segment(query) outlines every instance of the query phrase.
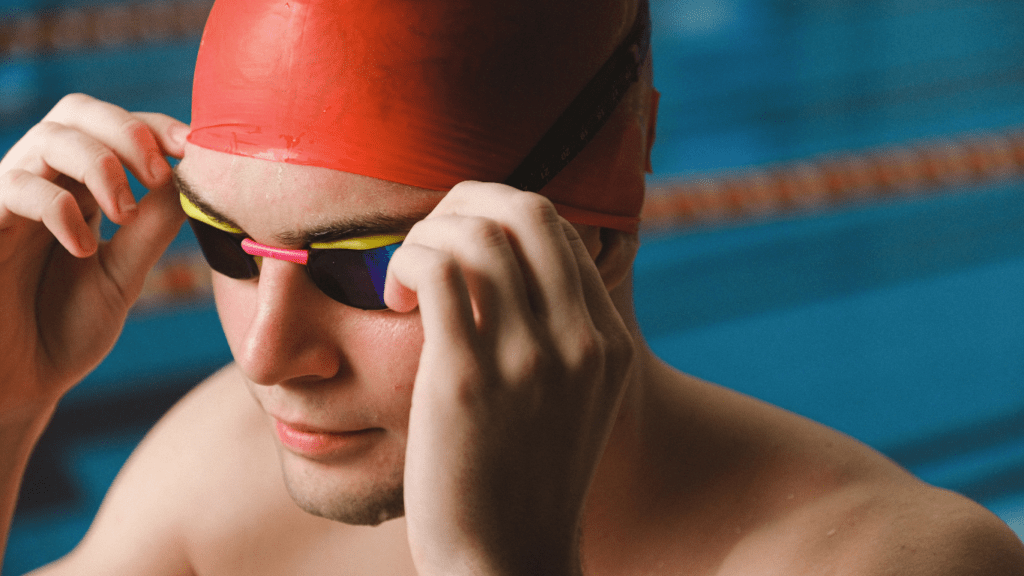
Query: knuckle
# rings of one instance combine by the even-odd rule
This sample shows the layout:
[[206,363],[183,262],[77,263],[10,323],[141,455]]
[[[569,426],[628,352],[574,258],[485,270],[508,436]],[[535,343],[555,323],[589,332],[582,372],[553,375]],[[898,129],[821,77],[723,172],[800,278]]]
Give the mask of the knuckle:
[[90,104],[95,100],[91,97],[82,93],[71,93],[62,97],[54,107],[53,110],[64,110],[65,108],[73,110],[82,106]]
[[512,353],[512,358],[508,368],[510,377],[514,382],[519,383],[535,380],[540,376],[544,375],[561,381],[563,371],[552,359],[548,351],[537,345],[523,345],[517,347]]
[[114,152],[107,148],[103,147],[99,147],[94,153],[93,160],[89,165],[103,176],[112,172],[116,172],[122,170],[122,165],[120,160]]
[[451,388],[456,404],[463,407],[474,411],[485,402],[485,390],[481,383],[489,380],[476,363],[464,367],[453,380]]
[[424,259],[429,259],[434,261],[426,267],[429,281],[445,286],[451,286],[457,283],[461,275],[461,270],[458,264],[452,256],[447,254],[431,253],[424,255]]
[[[82,181],[88,182],[91,188],[93,188],[101,183],[107,183],[116,186],[121,184],[125,179],[123,173],[123,167],[120,160],[114,152],[104,147],[101,147],[95,151],[91,162],[86,166],[84,175],[82,173]],[[94,194],[100,191],[93,189]],[[127,185],[126,180],[122,184]]]
[[547,198],[538,194],[532,193],[522,193],[514,195],[510,201],[512,204],[511,208],[513,214],[519,214],[528,221],[533,221],[545,224],[557,223],[559,220],[557,212],[552,202]]
[[468,180],[466,181],[461,181],[451,188],[448,195],[453,195],[457,196],[466,195],[471,197],[479,195],[482,187],[486,186],[486,184],[478,181]]
[[602,338],[590,331],[584,331],[577,334],[566,351],[566,362],[568,369],[575,373],[589,373],[600,367],[606,360],[606,348]]
[[636,350],[633,340],[625,330],[613,336],[609,339],[608,349],[606,353],[606,364],[609,370],[613,371],[615,374],[624,373],[628,370],[634,358]]
[[152,136],[147,125],[139,119],[134,116],[129,114],[119,127],[119,132],[125,136],[132,145],[142,148],[148,148],[152,140]]
[[47,141],[59,135],[68,129],[67,127],[55,121],[44,119],[30,129],[29,132],[32,136],[40,140]]
[[44,219],[50,221],[61,221],[70,216],[73,210],[77,209],[77,203],[73,195],[64,189],[55,194],[43,208],[41,214]]
[[48,204],[46,209],[57,213],[61,213],[70,208],[77,205],[73,195],[69,192],[65,190],[60,190],[53,195]]
[[19,169],[11,169],[0,174],[0,193],[7,191],[15,191],[24,188],[29,180],[33,177],[29,172]]
[[576,352],[575,361],[577,367],[584,367],[593,365],[604,359],[606,354],[606,347],[603,340],[595,334],[587,331],[578,338],[574,348]]
[[507,237],[505,231],[501,225],[493,220],[481,217],[465,218],[465,233],[467,237],[468,246],[472,247],[483,248],[499,246],[507,242]]

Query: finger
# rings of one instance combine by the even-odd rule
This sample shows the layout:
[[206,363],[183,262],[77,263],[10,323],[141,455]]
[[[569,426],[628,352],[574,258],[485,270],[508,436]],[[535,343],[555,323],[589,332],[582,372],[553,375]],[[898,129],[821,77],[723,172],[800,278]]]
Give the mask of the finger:
[[[613,300],[584,242],[574,227],[567,221],[563,220],[564,231],[575,260],[581,264],[578,268],[583,297],[588,315],[586,319],[590,326],[596,339],[575,341],[569,329],[554,335],[556,343],[562,350],[572,354],[577,365],[591,363],[598,355],[604,370],[612,377],[604,379],[606,383],[612,386],[612,390],[617,390],[615,398],[621,398],[622,388],[616,388],[631,366],[635,348],[629,330]],[[596,346],[597,340],[601,342],[601,346]]]
[[469,293],[461,267],[451,254],[420,244],[404,244],[395,253],[389,265],[386,282],[385,299],[390,305],[398,293],[398,285],[404,290],[415,293],[419,304],[425,342],[431,345],[450,346],[452,351],[465,350],[475,341],[476,330]]
[[531,303],[538,317],[547,319],[553,327],[568,322],[577,322],[587,315],[586,310],[581,306],[584,301],[579,269],[580,265],[593,265],[589,255],[583,260],[570,248],[564,221],[557,213],[549,200],[537,194],[525,192],[504,185],[467,182],[455,186],[438,206],[434,212],[460,214],[477,214],[497,221],[505,227],[511,245],[522,264],[523,273]]
[[70,192],[41,177],[23,170],[12,170],[0,176],[0,190],[5,190],[0,207],[0,229],[13,225],[12,216],[20,217],[42,223],[71,254],[77,257],[85,257],[94,253],[97,247],[97,241],[85,219],[75,198]]
[[436,212],[485,214],[504,224],[511,242],[521,261],[530,300],[536,312],[536,335],[546,334],[545,339],[570,366],[581,367],[600,358],[602,366],[607,359],[616,370],[628,367],[632,352],[632,342],[626,327],[585,244],[573,226],[557,215],[553,205],[545,198],[501,185],[474,183],[465,183],[457,186],[440,203]]
[[447,215],[431,218],[417,223],[406,237],[404,244],[420,244],[451,255],[461,268],[465,283],[468,287],[478,333],[489,336],[495,332],[496,327],[507,333],[513,333],[532,321],[533,314],[527,297],[525,284],[519,261],[502,226],[493,220],[485,218]]
[[40,137],[37,144],[39,159],[45,166],[37,172],[44,177],[52,171],[62,174],[84,185],[110,219],[121,225],[134,215],[136,204],[120,159],[111,149],[92,137],[76,129],[48,121],[39,124],[35,129]]
[[73,94],[63,98],[43,120],[59,123],[87,134],[112,150],[143,185],[150,189],[161,186],[171,178],[170,168],[151,128],[143,119],[115,105],[81,94]]
[[568,246],[573,255],[573,259],[578,265],[577,269],[581,292],[592,317],[603,316],[612,316],[621,324],[621,316],[616,309],[599,270],[585,243],[574,226],[562,218],[561,224]]
[[170,116],[158,113],[140,112],[134,112],[133,115],[148,126],[163,154],[179,159],[183,158],[186,139],[190,130],[188,125]]
[[128,305],[132,304],[141,292],[145,276],[157,261],[174,238],[186,218],[179,204],[177,192],[169,181],[163,186],[153,189],[139,203],[138,215],[125,225],[120,227],[111,240],[100,248],[100,261],[110,280],[116,284]]

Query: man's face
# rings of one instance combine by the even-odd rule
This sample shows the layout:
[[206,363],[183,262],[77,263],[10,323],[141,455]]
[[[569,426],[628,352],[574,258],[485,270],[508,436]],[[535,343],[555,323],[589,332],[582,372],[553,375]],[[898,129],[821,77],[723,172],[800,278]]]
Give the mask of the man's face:
[[[423,338],[418,313],[401,315],[391,311],[366,311],[344,306],[320,292],[301,265],[265,258],[258,279],[236,280],[213,272],[213,287],[218,309],[230,348],[251,392],[267,416],[267,431],[275,437],[288,490],[297,503],[310,513],[350,523],[373,524],[401,514],[404,458],[411,393]],[[410,224],[426,215],[444,194],[322,168],[292,165],[220,153],[189,145],[177,172],[199,198],[257,242],[281,248],[304,249],[303,233],[325,225],[383,223],[395,233],[405,233]]]

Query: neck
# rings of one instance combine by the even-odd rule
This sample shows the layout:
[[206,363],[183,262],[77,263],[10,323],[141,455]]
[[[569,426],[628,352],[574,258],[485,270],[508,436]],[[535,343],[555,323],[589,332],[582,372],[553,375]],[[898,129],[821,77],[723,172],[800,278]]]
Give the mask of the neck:
[[623,542],[622,534],[640,534],[642,524],[657,514],[658,494],[666,482],[660,473],[659,439],[665,436],[666,429],[678,415],[668,414],[666,410],[666,393],[685,385],[687,377],[662,362],[648,347],[641,334],[633,312],[631,282],[627,280],[610,294],[633,337],[636,350],[617,418],[591,485],[583,520],[583,551],[585,564],[596,573],[615,570],[614,566],[607,565],[603,558],[621,558],[626,547],[643,546],[642,538]]

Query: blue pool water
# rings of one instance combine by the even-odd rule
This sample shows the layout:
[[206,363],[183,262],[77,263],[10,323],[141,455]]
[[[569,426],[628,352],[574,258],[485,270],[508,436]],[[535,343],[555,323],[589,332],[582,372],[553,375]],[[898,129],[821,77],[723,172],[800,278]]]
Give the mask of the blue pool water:
[[[636,265],[637,314],[653,349],[680,369],[764,399],[834,427],[876,447],[927,480],[979,499],[1024,535],[1024,346],[1024,195],[1018,182],[909,199],[871,202],[821,213],[754,224],[645,234]],[[656,83],[663,92],[654,179],[800,158],[832,150],[842,150],[1024,124],[1023,4],[1010,0],[984,2],[856,1],[655,0]],[[230,356],[211,303],[133,315],[110,358],[69,395],[34,465],[9,544],[3,574],[19,574],[65,553],[81,537],[115,472],[162,409]],[[150,45],[142,49],[97,49],[56,55],[10,58],[0,62],[0,146],[5,149],[63,93],[80,90],[133,109],[159,110],[187,120],[189,86],[195,40]],[[190,249],[193,241],[185,230],[173,249]],[[41,5],[23,0],[20,9]]]

